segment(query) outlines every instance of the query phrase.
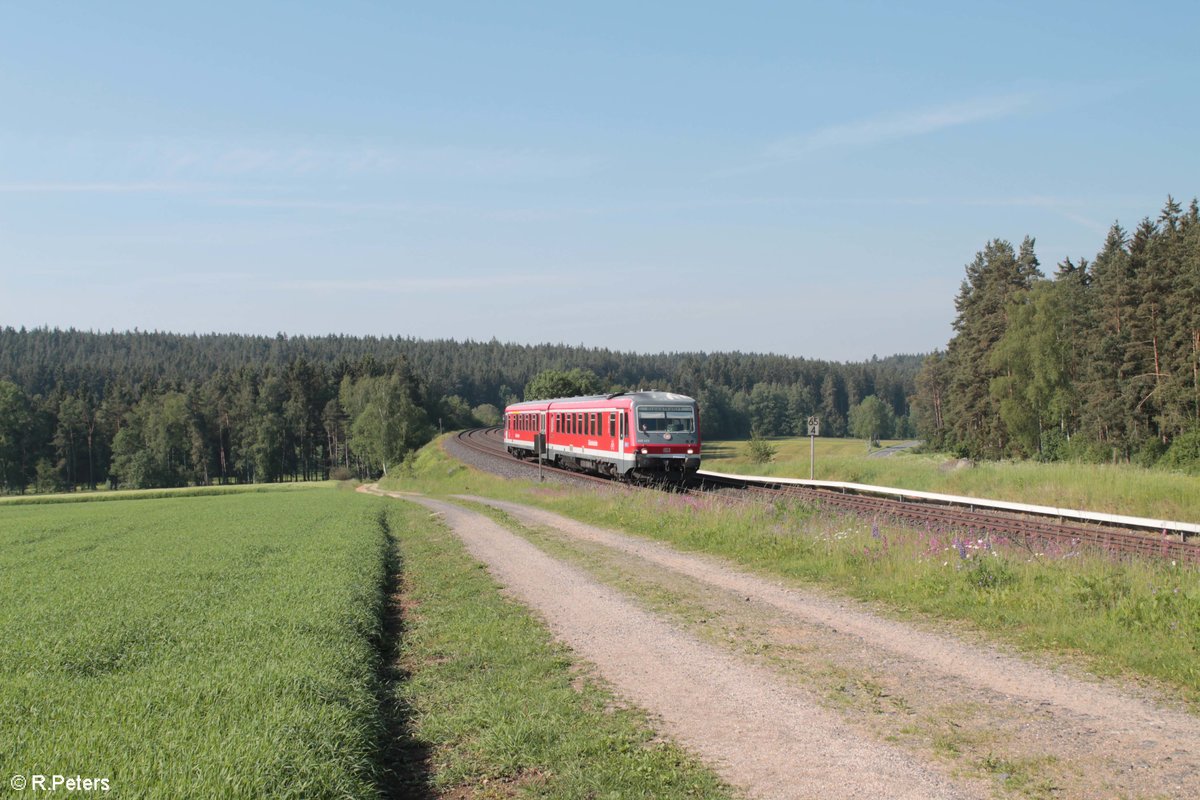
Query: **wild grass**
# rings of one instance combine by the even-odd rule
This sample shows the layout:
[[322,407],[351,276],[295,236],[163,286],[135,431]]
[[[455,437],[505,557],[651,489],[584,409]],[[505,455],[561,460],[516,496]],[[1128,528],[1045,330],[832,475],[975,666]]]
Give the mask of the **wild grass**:
[[970,531],[907,527],[825,512],[797,504],[744,504],[715,497],[626,491],[616,488],[596,493],[525,481],[507,481],[468,469],[448,458],[436,443],[426,448],[392,487],[437,493],[472,492],[538,505],[592,523],[666,541],[677,547],[719,555],[759,573],[817,585],[889,607],[894,613],[970,623],[974,629],[1026,649],[1066,656],[1099,673],[1149,677],[1176,691],[1190,703],[1200,704],[1200,571],[1166,561],[1118,560],[1068,549],[1027,548],[1022,542],[975,537]]
[[[945,454],[899,454],[885,458],[868,458],[865,440],[816,439],[815,476],[818,480],[846,481],[1017,502],[1189,522],[1200,522],[1200,476],[1124,464],[1112,465],[1063,462],[982,462],[964,467]],[[810,471],[809,439],[805,438],[771,439],[778,452],[772,463],[754,464],[743,441],[705,442],[705,470],[808,479]]]
[[105,777],[117,797],[366,797],[375,793],[381,720],[377,691],[383,574],[388,543],[381,517],[384,502],[327,490],[158,499],[152,503],[80,503],[0,507],[0,763],[14,772]]
[[403,598],[407,611],[400,664],[410,678],[400,685],[401,704],[412,709],[411,734],[431,748],[433,790],[454,796],[573,798],[592,797],[651,798],[729,797],[715,776],[676,746],[658,739],[642,714],[626,708],[573,663],[571,657],[524,608],[502,597],[496,584],[448,531],[429,524],[426,511],[410,508],[398,542],[404,566]]

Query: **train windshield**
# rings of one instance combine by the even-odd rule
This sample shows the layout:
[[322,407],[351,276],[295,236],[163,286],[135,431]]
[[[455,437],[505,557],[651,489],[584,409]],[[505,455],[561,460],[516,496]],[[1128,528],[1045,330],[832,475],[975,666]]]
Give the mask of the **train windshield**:
[[647,432],[693,432],[695,428],[695,416],[692,408],[685,406],[681,407],[640,407],[637,412],[638,426],[639,430]]

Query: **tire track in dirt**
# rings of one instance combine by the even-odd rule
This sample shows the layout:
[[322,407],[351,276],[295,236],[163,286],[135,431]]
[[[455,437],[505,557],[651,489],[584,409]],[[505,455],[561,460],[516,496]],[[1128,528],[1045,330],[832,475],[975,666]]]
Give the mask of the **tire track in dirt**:
[[554,634],[595,667],[620,695],[659,718],[665,732],[715,766],[725,780],[761,798],[905,798],[928,800],[990,796],[984,782],[953,780],[898,749],[868,740],[801,690],[772,673],[684,633],[574,567],[553,558],[478,512],[421,496],[386,493],[422,505],[440,515],[470,551],[511,594],[539,614]]

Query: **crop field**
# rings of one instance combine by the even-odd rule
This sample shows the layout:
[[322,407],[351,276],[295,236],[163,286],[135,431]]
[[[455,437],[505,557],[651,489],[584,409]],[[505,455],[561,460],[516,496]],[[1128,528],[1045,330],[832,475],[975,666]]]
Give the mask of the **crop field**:
[[[846,481],[1010,501],[1190,522],[1200,521],[1200,476],[1124,464],[1114,465],[1061,462],[984,462],[963,467],[946,454],[899,454],[885,458],[868,458],[865,440],[816,439],[815,476],[818,480]],[[810,440],[806,438],[782,438],[769,440],[778,452],[769,464],[755,464],[748,458],[745,441],[706,441],[704,468],[719,472],[799,478],[810,477]]]
[[380,720],[377,685],[380,608],[388,542],[383,503],[346,492],[326,490],[0,507],[0,765],[10,774],[103,778],[116,797],[357,797],[374,795]]
[[657,735],[647,719],[579,672],[571,658],[526,610],[506,598],[446,529],[415,505],[325,487],[309,491],[261,487],[216,495],[188,490],[125,496],[126,502],[56,502],[0,506],[0,780],[21,776],[87,780],[111,797],[352,798],[494,796],[492,786],[562,800],[587,795],[633,797],[729,797],[713,773]]
[[0,507],[16,505],[38,505],[64,503],[93,502],[180,497],[193,497],[266,492],[275,493],[283,492],[304,491],[335,486],[336,481],[305,482],[270,484],[238,484],[156,489],[127,489],[111,490],[104,488],[92,491],[86,490],[59,493],[14,495],[0,496]]

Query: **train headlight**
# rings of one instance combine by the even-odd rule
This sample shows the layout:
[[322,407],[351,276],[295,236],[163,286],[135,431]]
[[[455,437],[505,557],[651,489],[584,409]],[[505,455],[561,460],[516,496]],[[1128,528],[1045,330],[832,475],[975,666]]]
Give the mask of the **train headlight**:
[[690,455],[694,454],[694,449],[689,448],[687,451],[687,454]]
[[649,453],[648,448],[643,447],[641,450],[641,454],[646,455]]

